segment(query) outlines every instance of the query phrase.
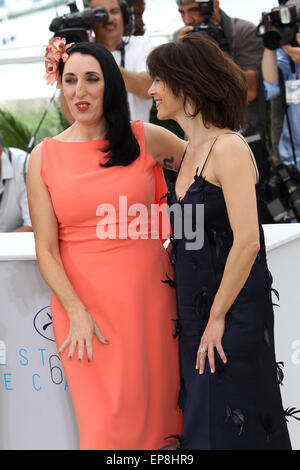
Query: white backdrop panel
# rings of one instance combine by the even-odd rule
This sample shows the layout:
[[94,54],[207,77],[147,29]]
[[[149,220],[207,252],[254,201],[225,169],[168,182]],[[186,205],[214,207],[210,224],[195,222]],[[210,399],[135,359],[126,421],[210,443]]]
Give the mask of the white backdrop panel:
[[[77,425],[71,398],[53,338],[50,307],[50,292],[39,273],[35,258],[33,234],[0,234],[0,408],[0,449],[65,449],[70,450],[79,448],[79,438]],[[273,276],[273,287],[280,292],[280,307],[275,307],[275,333],[277,361],[284,362],[284,384],[281,388],[284,407],[300,407],[300,235],[300,224],[265,226],[266,242],[268,254],[268,264]],[[288,425],[294,450],[300,448],[300,423],[290,417]],[[278,303],[275,297],[273,302]]]

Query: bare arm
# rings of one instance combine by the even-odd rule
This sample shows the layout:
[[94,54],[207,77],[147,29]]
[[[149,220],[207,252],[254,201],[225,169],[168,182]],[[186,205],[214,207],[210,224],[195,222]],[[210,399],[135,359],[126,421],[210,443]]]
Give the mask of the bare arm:
[[179,167],[187,142],[181,139],[170,131],[160,126],[148,123],[144,123],[144,127],[146,144],[146,153],[152,157],[157,162],[167,169],[177,171]]
[[[277,62],[276,51],[272,51],[265,48],[262,63],[262,71],[264,80],[269,83],[273,83],[278,77],[278,66]],[[296,40],[299,46],[293,46],[289,44],[281,47],[290,57],[292,61],[300,63],[300,46],[300,33],[297,33]]]
[[238,136],[224,136],[215,148],[214,171],[222,187],[223,192],[233,236],[233,244],[228,256],[222,280],[211,310],[211,315],[215,317],[225,316],[245,283],[248,277],[259,249],[259,231],[255,185],[255,170],[247,147]]
[[130,71],[120,66],[120,70],[124,80],[127,93],[130,92],[140,97],[140,98],[149,99],[148,89],[150,88],[152,81],[149,75],[146,71],[138,73]]
[[21,226],[14,230],[12,231],[15,232],[32,232],[33,230],[31,226],[27,226],[27,225],[25,226]]
[[247,70],[243,72],[245,76],[247,85],[247,92],[248,102],[254,101],[253,100],[257,97],[258,91],[259,72],[256,70]]
[[41,151],[41,147],[36,147],[31,153],[27,177],[28,197],[30,213],[34,231],[37,259],[40,270],[45,280],[51,289],[58,298],[67,312],[70,313],[75,308],[79,306],[84,309],[84,306],[78,298],[65,273],[60,256],[58,244],[58,226],[56,217],[53,208],[50,196],[40,174]]
[[262,72],[264,80],[269,83],[273,83],[278,77],[278,70],[276,56],[276,51],[272,51],[267,49],[265,49],[263,54],[262,65]]
[[41,162],[41,144],[32,151],[29,163],[27,178],[28,199],[30,214],[34,232],[38,265],[41,273],[46,282],[59,300],[66,311],[70,321],[70,330],[69,335],[65,342],[60,349],[61,353],[70,343],[69,357],[73,357],[78,342],[78,359],[82,360],[84,353],[84,348],[86,344],[88,358],[91,360],[92,356],[92,338],[94,333],[102,343],[107,344],[101,332],[84,305],[75,292],[65,272],[60,255],[58,243],[58,225],[48,190],[40,174]]
[[[259,238],[259,231],[255,185],[255,170],[247,147],[238,136],[222,136],[214,147],[212,158],[213,162],[213,171],[222,188],[233,235],[233,244],[227,259],[221,283],[215,297],[210,313],[209,321],[200,343],[200,347],[207,347],[211,371],[215,372],[214,353],[214,347],[216,347],[222,360],[226,363],[226,358],[221,344],[221,340],[224,332],[225,316],[240,292],[248,277],[260,247]],[[198,351],[196,366],[202,374],[204,370],[205,356]]]

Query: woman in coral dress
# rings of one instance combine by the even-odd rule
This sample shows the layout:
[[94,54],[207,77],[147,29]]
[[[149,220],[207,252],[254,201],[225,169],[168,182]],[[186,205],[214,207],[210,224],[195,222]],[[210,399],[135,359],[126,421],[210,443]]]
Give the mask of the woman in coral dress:
[[[168,255],[151,223],[151,206],[165,190],[161,167],[156,164],[163,159],[182,154],[185,143],[164,129],[140,122],[130,125],[124,84],[118,68],[109,52],[97,44],[81,43],[67,49],[62,46],[59,76],[67,103],[75,119],[74,124],[55,138],[45,138],[32,152],[28,172],[28,187],[30,211],[35,235],[37,257],[41,273],[52,290],[51,307],[54,333],[74,405],[79,428],[81,449],[160,449],[177,441],[174,435],[181,433],[181,412],[177,405],[179,388],[178,344],[174,334],[176,315],[175,290],[170,286],[173,274]],[[56,67],[50,68],[49,63],[56,60],[48,47],[48,74],[52,82]],[[139,209],[144,217],[139,219]]]

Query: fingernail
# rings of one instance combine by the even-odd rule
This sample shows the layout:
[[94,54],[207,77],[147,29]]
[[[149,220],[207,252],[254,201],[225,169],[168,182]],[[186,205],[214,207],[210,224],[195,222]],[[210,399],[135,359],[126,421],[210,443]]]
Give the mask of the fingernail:
[[110,341],[105,339],[105,343],[108,344],[110,343]]

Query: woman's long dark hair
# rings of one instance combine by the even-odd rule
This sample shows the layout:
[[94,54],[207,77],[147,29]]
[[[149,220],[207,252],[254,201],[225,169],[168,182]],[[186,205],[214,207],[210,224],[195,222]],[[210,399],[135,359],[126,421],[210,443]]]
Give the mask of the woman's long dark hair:
[[[106,138],[109,142],[107,146],[101,150],[108,154],[109,160],[101,166],[110,167],[116,165],[126,166],[133,162],[140,154],[140,147],[131,129],[129,108],[127,99],[127,95],[123,78],[112,54],[104,47],[96,43],[83,42],[75,44],[66,51],[70,55],[77,52],[94,56],[98,61],[101,67],[103,73],[105,84],[103,103],[103,113],[107,122],[107,129]],[[63,76],[64,63],[60,60],[59,69],[61,77]]]

